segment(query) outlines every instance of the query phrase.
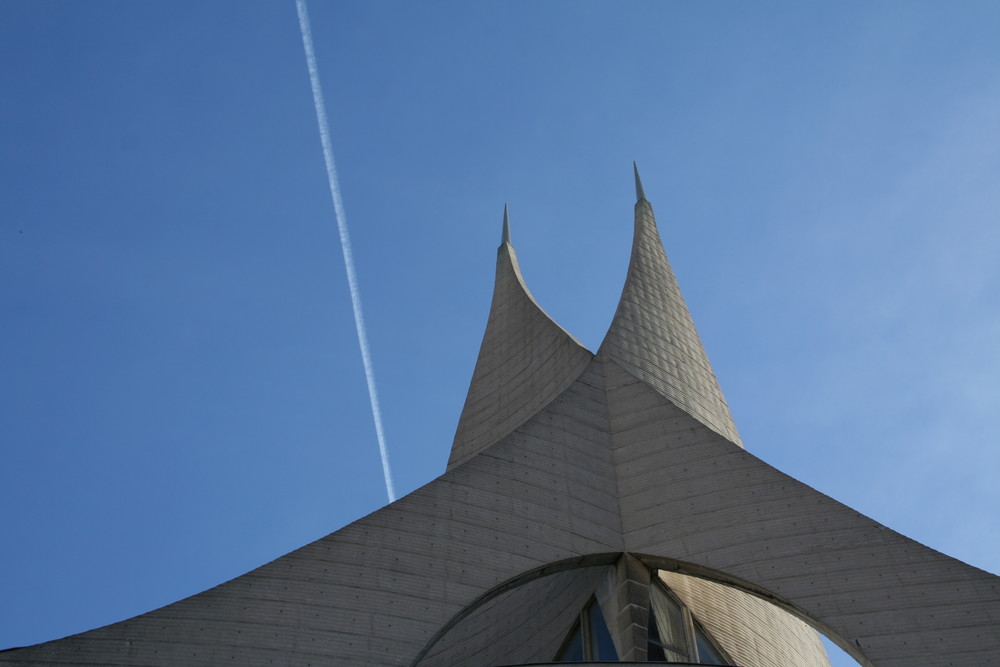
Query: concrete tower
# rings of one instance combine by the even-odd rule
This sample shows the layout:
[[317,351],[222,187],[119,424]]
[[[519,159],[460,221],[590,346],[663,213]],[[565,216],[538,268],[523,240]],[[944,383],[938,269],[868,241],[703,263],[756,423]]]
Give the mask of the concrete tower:
[[0,664],[176,665],[189,664],[500,665],[572,660],[666,661],[756,667],[828,664],[814,629],[824,632],[864,665],[1000,665],[1000,579],[910,540],[766,465],[744,449],[661,244],[653,213],[636,171],[635,227],[631,261],[617,313],[596,355],[551,320],[533,299],[520,272],[505,212],[490,316],[446,472],[428,485],[352,524],[236,579],[176,603],[116,624],[43,644],[0,652]]

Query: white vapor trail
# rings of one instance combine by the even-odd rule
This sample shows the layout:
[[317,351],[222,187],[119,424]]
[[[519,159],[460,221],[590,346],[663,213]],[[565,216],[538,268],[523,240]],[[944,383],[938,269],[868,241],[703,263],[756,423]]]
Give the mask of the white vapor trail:
[[376,389],[373,368],[363,315],[346,218],[337,177],[324,100],[319,78],[308,13],[305,0],[296,0],[299,21],[311,85],[330,191],[337,221],[357,331],[377,437],[387,494],[390,502],[397,500],[383,431],[381,411]]

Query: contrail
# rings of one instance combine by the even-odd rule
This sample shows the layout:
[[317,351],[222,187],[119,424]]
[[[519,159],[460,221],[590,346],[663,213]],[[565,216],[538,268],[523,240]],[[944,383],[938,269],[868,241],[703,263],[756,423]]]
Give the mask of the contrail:
[[337,177],[324,100],[319,78],[308,13],[305,0],[296,0],[299,21],[311,85],[330,191],[337,221],[359,343],[376,431],[387,494],[390,502],[395,501],[396,497],[383,430],[381,413],[363,315],[346,218]]

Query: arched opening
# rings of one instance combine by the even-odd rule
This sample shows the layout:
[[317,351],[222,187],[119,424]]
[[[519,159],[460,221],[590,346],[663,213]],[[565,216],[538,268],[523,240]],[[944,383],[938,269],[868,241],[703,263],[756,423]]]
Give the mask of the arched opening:
[[808,625],[841,651],[863,667],[873,667],[871,662],[854,646],[829,626],[783,598],[764,588],[724,572],[695,564],[665,557],[646,554],[635,554],[636,558],[652,569],[669,573],[674,573],[708,581],[754,596],[784,611]]
[[[541,599],[554,600],[545,610],[554,617],[552,623],[566,622],[565,628],[576,615],[574,592],[580,585],[579,580],[589,581],[595,584],[600,576],[621,557],[620,551],[570,558],[527,571],[498,585],[481,595],[454,616],[438,630],[412,662],[412,666],[421,665],[446,664],[455,656],[467,657],[471,652],[466,646],[491,646],[491,636],[498,633],[499,626],[489,619],[503,616],[510,621],[520,620],[513,614],[520,600]],[[553,656],[562,638],[558,637],[552,650]],[[443,645],[442,640],[447,636],[451,645]],[[544,637],[535,633],[533,639],[540,640]]]
[[831,663],[815,630],[832,640],[827,646],[847,644],[824,625],[767,590],[712,569],[659,556],[623,554],[597,554],[553,563],[522,574],[489,590],[445,624],[411,664],[427,666],[466,664],[493,665],[516,664],[550,664],[562,659],[606,660],[610,657],[593,643],[603,631],[594,618],[606,624],[620,661],[753,666],[767,664],[852,666],[872,664],[856,651],[830,652]]

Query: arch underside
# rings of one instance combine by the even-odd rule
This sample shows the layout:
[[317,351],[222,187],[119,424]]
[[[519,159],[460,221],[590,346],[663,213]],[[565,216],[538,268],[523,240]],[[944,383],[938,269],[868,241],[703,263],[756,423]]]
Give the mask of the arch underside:
[[[637,587],[648,587],[650,579],[622,576],[628,566],[621,561],[636,561],[636,554],[595,554],[589,557],[556,563],[526,573],[495,588],[451,619],[412,663],[421,667],[523,664],[553,658],[581,610],[590,599],[596,599],[611,630],[619,657],[636,648],[645,649],[649,618],[629,618],[623,628],[621,620],[630,605],[639,606],[642,613],[648,606],[648,592]],[[746,666],[786,664],[798,667],[829,664],[818,637],[790,604],[776,605],[774,595],[761,595],[750,587],[736,586],[731,576],[664,557],[641,556],[637,559],[670,589],[737,664]],[[636,637],[627,637],[629,626],[637,620],[641,623]],[[637,639],[641,646],[625,646],[630,639]],[[683,572],[699,572],[695,577]]]

